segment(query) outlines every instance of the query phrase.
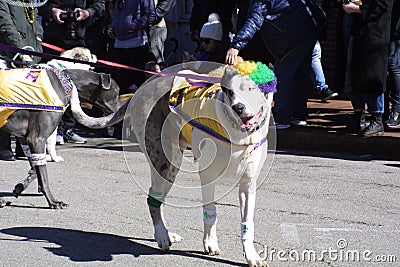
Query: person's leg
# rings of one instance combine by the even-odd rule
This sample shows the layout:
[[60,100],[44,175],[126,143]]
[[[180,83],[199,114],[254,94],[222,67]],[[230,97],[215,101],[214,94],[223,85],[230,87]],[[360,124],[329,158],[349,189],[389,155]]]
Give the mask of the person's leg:
[[315,88],[320,92],[328,87],[326,84],[325,78],[323,70],[321,61],[322,55],[322,51],[321,46],[319,41],[317,41],[314,47],[312,55],[312,63],[311,65],[312,71],[314,75],[315,84]]
[[71,110],[69,106],[64,113],[62,117],[62,128],[63,132],[62,132],[65,139],[70,142],[77,143],[86,143],[87,140],[84,138],[75,133],[76,120],[73,115]]
[[389,71],[391,78],[392,82],[392,86],[390,94],[390,100],[392,105],[390,115],[389,113],[389,118],[386,122],[387,127],[394,127],[400,125],[400,40],[395,40],[390,43],[389,56]]
[[371,119],[369,125],[362,133],[363,136],[366,137],[383,134],[384,130],[384,128],[382,120],[382,116],[384,112],[384,93],[380,93],[382,94],[374,95],[365,95],[365,97],[367,104],[369,113],[371,113]]
[[[120,88],[120,94],[130,93],[129,88],[130,85],[134,83],[132,77],[132,72],[134,71],[119,69],[115,69],[117,70],[111,70],[111,74],[113,78],[118,84]],[[126,65],[130,65],[129,62],[128,54],[130,49],[117,48],[113,48],[112,53],[110,57],[111,61],[122,64]]]
[[[306,88],[300,87],[298,83],[299,82],[298,78],[300,77],[299,72],[302,71],[307,74],[301,78],[310,77],[311,67],[311,60],[312,50],[316,40],[311,40],[298,45],[298,47],[288,55],[285,58],[282,62],[275,62],[275,71],[278,81],[278,85],[277,92],[274,97],[275,103],[273,109],[274,118],[277,125],[277,129],[282,129],[290,127],[290,123],[295,107],[296,102],[296,112],[303,112],[300,110],[306,111],[306,107],[307,97],[304,98]],[[301,96],[301,99],[296,99],[296,96]],[[304,66],[305,70],[300,70]],[[286,126],[281,128],[282,125]],[[296,92],[301,91],[303,92]]]
[[311,62],[312,52],[315,45],[311,42],[305,42],[302,48],[304,52],[301,64],[296,73],[295,80],[296,87],[294,91],[294,95],[293,112],[291,122],[294,125],[306,125],[306,119],[308,115],[307,104],[308,97],[312,86],[312,80],[310,76],[311,68]]
[[[150,47],[146,44],[146,45],[135,48],[130,51],[130,55],[129,56],[131,63],[131,65],[141,70],[144,70],[145,68],[146,63],[150,61],[155,61],[155,57],[154,56],[150,51]],[[139,88],[146,79],[144,72],[140,71],[135,71],[130,74],[134,76],[134,81]]]
[[360,134],[367,127],[366,122],[365,112],[366,110],[366,101],[364,96],[359,94],[353,93],[350,98],[353,108],[354,114],[351,116],[346,125],[346,132],[349,133],[356,134]]
[[154,56],[156,60],[157,63],[161,63],[164,62],[164,43],[167,39],[167,28],[165,27],[151,27],[149,31],[150,46],[151,52]]
[[329,89],[327,84],[326,83],[325,77],[323,69],[321,60],[322,56],[322,50],[321,45],[319,41],[317,41],[314,47],[312,55],[312,62],[311,67],[313,75],[315,85],[315,89],[321,99],[321,100],[325,101],[333,98],[339,95],[335,92]]
[[9,133],[5,132],[0,129],[0,160],[12,161],[16,159],[15,158],[11,148],[11,136]]

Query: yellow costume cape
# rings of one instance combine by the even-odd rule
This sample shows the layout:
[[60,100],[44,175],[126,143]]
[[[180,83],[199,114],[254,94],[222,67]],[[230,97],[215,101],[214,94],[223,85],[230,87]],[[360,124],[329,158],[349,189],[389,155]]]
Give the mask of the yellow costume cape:
[[14,112],[19,109],[25,109],[40,110],[56,112],[63,112],[66,105],[61,100],[55,91],[48,77],[46,70],[37,69],[0,69],[0,128],[4,126],[7,122],[8,117]]

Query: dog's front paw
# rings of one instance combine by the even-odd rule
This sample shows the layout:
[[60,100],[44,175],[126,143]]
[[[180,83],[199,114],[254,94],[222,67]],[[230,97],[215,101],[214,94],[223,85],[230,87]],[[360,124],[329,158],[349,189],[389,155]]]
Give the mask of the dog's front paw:
[[64,161],[63,157],[56,155],[56,156],[47,154],[46,156],[46,160],[50,162],[64,162]]
[[221,252],[218,245],[218,242],[216,230],[216,225],[215,223],[213,224],[204,224],[204,229],[203,242],[204,252],[209,255],[219,255]]
[[221,252],[219,248],[217,238],[215,237],[210,237],[210,236],[203,239],[204,252],[209,255],[219,255]]
[[243,249],[244,255],[246,258],[248,265],[248,266],[255,267],[268,267],[266,261],[262,260],[260,256],[256,251],[254,247],[253,242],[249,242],[249,243],[246,244],[245,242],[243,245]]

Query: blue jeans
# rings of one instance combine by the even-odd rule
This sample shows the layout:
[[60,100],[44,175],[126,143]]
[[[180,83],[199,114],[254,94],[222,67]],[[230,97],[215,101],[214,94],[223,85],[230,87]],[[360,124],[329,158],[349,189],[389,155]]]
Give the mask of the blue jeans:
[[390,100],[392,104],[392,111],[400,112],[400,40],[395,40],[390,43],[389,52],[389,74],[391,77],[392,85],[391,83],[390,94]]
[[312,52],[315,45],[316,39],[311,39],[300,44],[284,58],[282,62],[276,61],[275,64],[275,72],[278,82],[277,92],[274,97],[275,102],[273,110],[274,119],[276,123],[289,124],[292,118],[306,118],[308,114],[307,110],[308,90],[306,89],[312,86],[311,74],[311,62]]
[[313,74],[315,84],[315,88],[320,92],[328,88],[328,86],[326,83],[324,74],[321,62],[322,55],[322,51],[321,46],[319,41],[317,41],[314,47],[312,55],[312,62],[311,66]]
[[367,95],[353,94],[351,98],[351,102],[354,110],[359,110],[357,111],[365,110],[367,105],[369,113],[382,114],[384,113],[384,93],[380,93],[382,94],[374,95],[369,94]]

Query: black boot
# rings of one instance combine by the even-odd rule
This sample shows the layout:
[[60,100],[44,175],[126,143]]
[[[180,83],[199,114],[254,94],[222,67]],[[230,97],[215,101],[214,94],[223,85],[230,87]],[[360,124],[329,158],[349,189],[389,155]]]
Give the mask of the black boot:
[[379,135],[383,135],[384,131],[384,126],[382,120],[382,114],[373,113],[371,119],[369,126],[363,131],[362,130],[362,135],[363,137],[367,137]]
[[0,130],[0,160],[10,161],[14,161],[15,159],[14,155],[11,149],[11,138],[10,134]]
[[365,111],[354,111],[354,113],[352,117],[350,119],[346,126],[346,132],[348,133],[355,134],[359,134],[363,131],[368,127],[368,123],[366,121]]

